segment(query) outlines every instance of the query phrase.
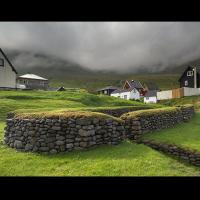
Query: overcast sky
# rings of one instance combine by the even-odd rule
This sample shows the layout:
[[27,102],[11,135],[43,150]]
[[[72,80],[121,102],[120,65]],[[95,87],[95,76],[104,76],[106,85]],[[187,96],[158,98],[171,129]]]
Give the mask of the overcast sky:
[[34,52],[44,53],[57,56],[64,59],[71,60],[92,69],[114,69],[120,71],[135,70],[139,67],[147,68],[152,70],[165,68],[170,65],[181,64],[192,59],[200,58],[200,23],[196,22],[0,22],[0,47],[5,48],[22,50],[26,50]]

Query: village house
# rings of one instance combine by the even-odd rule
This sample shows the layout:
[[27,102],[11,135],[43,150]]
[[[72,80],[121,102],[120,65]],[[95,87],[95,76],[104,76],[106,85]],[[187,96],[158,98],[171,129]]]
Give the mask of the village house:
[[183,73],[179,79],[180,87],[180,88],[184,87],[195,88],[200,88],[200,67],[196,67],[188,66]]
[[159,88],[155,83],[151,82],[146,82],[148,83],[144,83],[145,94],[144,97],[144,103],[157,103],[157,92],[161,90]]
[[151,90],[147,91],[144,97],[144,103],[157,103],[157,90]]
[[133,81],[135,80],[130,81],[126,80],[122,89],[118,89],[112,92],[111,95],[112,96],[125,99],[139,99],[144,96],[145,92],[145,91],[142,85],[139,81]]
[[19,76],[17,79],[17,87],[20,89],[38,89],[47,90],[48,88],[48,79],[44,78],[34,74],[24,74],[26,75]]
[[0,89],[16,89],[16,82],[17,72],[16,70],[6,55],[0,47]]
[[118,89],[117,87],[112,86],[108,86],[104,88],[102,88],[97,90],[98,94],[111,95],[112,92]]

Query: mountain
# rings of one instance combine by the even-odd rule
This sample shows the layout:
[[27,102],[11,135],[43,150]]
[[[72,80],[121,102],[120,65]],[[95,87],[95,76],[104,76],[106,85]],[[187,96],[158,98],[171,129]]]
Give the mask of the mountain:
[[25,51],[9,50],[5,50],[6,53],[17,70],[20,75],[28,73],[32,73],[49,79],[51,86],[55,86],[76,87],[84,88],[92,91],[105,86],[112,85],[120,87],[126,79],[133,80],[131,79],[139,80],[143,83],[149,81],[157,83],[161,89],[167,89],[179,87],[178,80],[179,77],[187,66],[190,65],[200,64],[200,59],[193,60],[183,64],[172,67],[167,68],[162,71],[156,73],[152,73],[148,72],[142,68],[136,73],[133,72],[121,74],[114,71],[105,71],[99,70],[97,71],[89,69],[74,62],[62,59],[55,56],[32,52]]

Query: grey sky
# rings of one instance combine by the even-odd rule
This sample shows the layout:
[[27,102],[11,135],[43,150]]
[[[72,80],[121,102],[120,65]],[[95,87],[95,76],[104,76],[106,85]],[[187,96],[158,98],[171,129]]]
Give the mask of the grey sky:
[[184,63],[185,62],[193,59],[200,58],[200,23],[196,22],[0,22],[0,44],[1,48],[5,48],[31,51],[44,53],[57,56],[63,59],[71,60],[92,69],[114,69],[120,71],[135,70],[139,67],[147,68],[153,70]]

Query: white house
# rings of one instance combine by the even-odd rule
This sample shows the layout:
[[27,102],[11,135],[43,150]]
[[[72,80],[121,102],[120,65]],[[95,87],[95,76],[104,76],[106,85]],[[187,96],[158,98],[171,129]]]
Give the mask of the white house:
[[129,100],[130,99],[140,99],[144,94],[144,89],[142,85],[139,81],[133,81],[135,80],[129,81],[126,80],[124,84],[123,89],[118,89],[112,92],[111,95],[112,96],[125,99]]
[[134,88],[130,89],[118,89],[111,93],[111,96],[120,98],[129,100],[130,99],[140,99],[140,94],[138,90]]
[[17,72],[13,65],[11,63],[6,55],[0,47],[0,86],[1,90],[3,88],[8,89],[10,88],[15,89],[16,87],[16,80]]
[[44,78],[34,74],[24,74],[26,75],[19,76],[17,79],[17,87],[21,89],[38,89],[47,90],[48,88],[48,79]]
[[157,91],[155,90],[150,91],[152,90],[150,90],[148,91],[147,92],[144,97],[144,103],[157,103]]

